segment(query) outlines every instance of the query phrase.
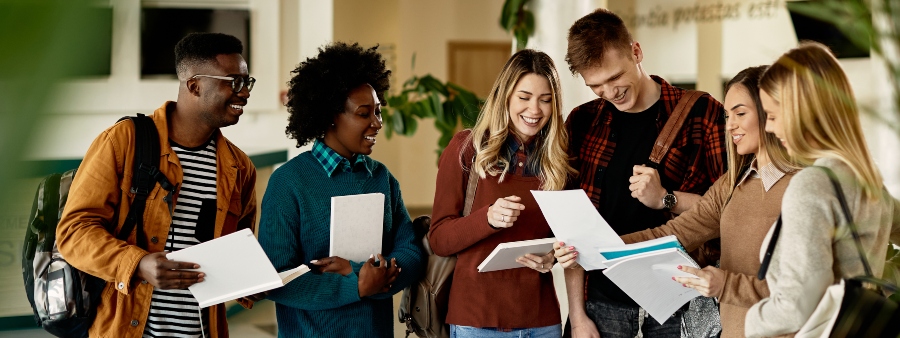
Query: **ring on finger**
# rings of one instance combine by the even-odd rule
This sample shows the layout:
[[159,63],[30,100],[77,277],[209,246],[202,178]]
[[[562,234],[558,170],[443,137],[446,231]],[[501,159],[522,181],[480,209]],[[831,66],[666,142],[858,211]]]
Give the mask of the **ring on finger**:
[[506,215],[502,215],[502,220],[505,224],[506,220]]

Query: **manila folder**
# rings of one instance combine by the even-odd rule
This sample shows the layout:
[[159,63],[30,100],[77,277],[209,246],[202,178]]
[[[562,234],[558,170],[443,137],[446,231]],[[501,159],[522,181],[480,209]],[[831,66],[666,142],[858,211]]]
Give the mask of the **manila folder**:
[[202,308],[280,287],[310,270],[305,265],[280,273],[276,271],[251,230],[246,229],[180,250],[166,254],[167,259],[198,264],[200,268],[195,270],[205,273],[204,281],[191,285],[189,289]]
[[373,254],[382,253],[382,239],[384,228],[385,196],[381,193],[366,194],[331,197],[331,203],[330,256],[337,256],[354,262],[364,262]]

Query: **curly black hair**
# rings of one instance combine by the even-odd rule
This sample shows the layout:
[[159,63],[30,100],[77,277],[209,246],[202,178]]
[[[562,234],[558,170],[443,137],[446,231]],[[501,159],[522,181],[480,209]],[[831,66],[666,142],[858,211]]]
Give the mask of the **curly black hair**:
[[219,33],[191,33],[182,38],[175,46],[175,57],[176,71],[180,79],[188,75],[187,72],[190,67],[198,64],[211,61],[216,59],[217,55],[224,54],[241,54],[243,51],[243,45],[239,39],[230,35]]
[[287,107],[290,114],[286,131],[288,137],[297,140],[297,148],[302,147],[314,139],[322,137],[327,129],[334,121],[337,115],[343,112],[346,100],[351,90],[363,84],[372,85],[380,102],[385,103],[384,94],[390,87],[389,78],[391,71],[386,69],[385,61],[377,51],[378,45],[364,50],[358,43],[349,44],[342,42],[334,42],[320,48],[317,56],[308,58],[292,71],[293,76],[288,84],[289,86]]

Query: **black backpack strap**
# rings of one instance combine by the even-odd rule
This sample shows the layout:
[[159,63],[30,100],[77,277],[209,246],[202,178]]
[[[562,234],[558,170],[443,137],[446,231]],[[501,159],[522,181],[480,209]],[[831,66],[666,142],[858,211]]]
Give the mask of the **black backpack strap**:
[[143,229],[143,216],[146,206],[147,199],[155,184],[160,183],[161,188],[171,193],[165,198],[171,198],[171,194],[176,189],[159,169],[160,152],[158,132],[152,118],[139,114],[135,117],[124,117],[119,120],[130,119],[135,127],[135,148],[132,184],[130,190],[135,196],[128,214],[121,230],[117,237],[122,240],[126,240],[136,226],[137,245],[146,250],[148,247],[146,235]]
[[867,277],[874,277],[872,270],[866,258],[866,255],[863,249],[860,237],[844,194],[836,175],[831,169],[823,166],[815,166],[826,172],[832,184],[846,221],[850,230],[862,264]]
[[771,237],[759,269],[758,271],[757,278],[760,280],[764,280],[770,263],[771,262],[771,258],[778,240],[782,224],[782,219],[780,214],[774,227],[773,233]]

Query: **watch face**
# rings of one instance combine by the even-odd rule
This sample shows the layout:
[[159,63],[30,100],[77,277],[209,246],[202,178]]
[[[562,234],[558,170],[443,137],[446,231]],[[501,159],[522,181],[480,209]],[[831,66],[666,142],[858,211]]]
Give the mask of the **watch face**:
[[676,203],[676,198],[674,194],[668,194],[663,198],[664,206],[666,209],[670,209],[674,207]]

